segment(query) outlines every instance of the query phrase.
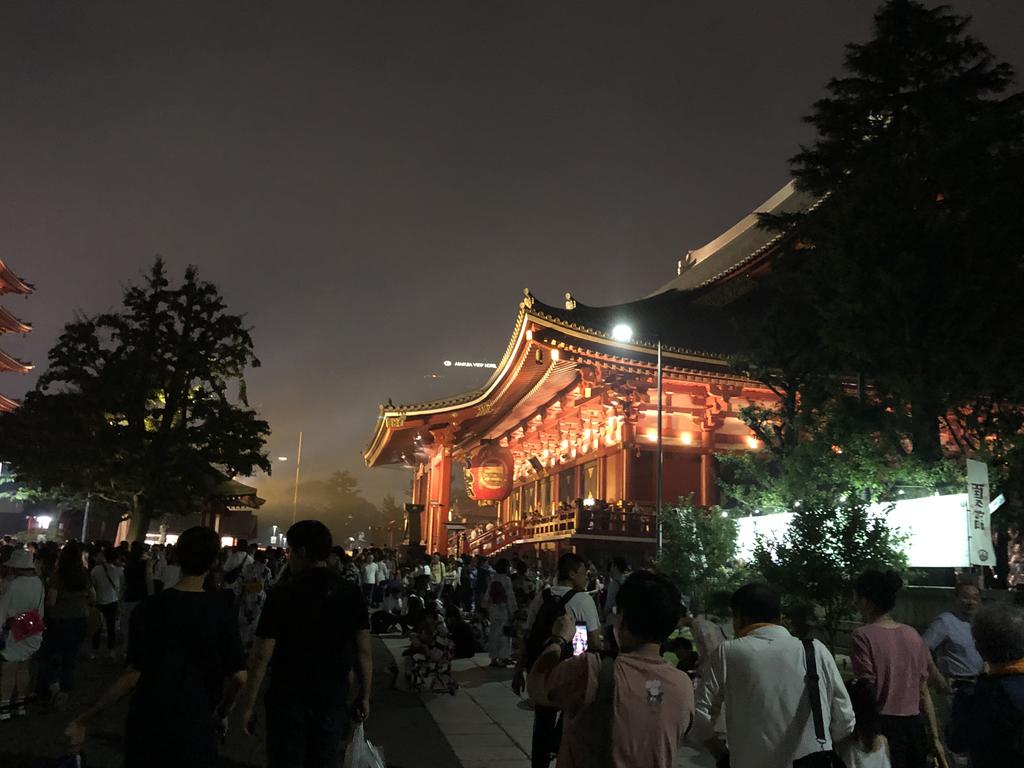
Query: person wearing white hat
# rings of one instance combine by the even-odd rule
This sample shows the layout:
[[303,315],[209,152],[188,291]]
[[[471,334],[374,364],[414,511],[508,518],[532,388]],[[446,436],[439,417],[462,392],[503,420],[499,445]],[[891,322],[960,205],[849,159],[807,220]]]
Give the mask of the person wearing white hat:
[[4,627],[4,642],[0,654],[2,665],[0,672],[0,721],[25,715],[25,697],[29,692],[29,661],[42,644],[42,621],[45,599],[45,590],[36,572],[32,554],[23,548],[13,551],[5,566],[11,575],[10,583],[0,598],[0,627]]

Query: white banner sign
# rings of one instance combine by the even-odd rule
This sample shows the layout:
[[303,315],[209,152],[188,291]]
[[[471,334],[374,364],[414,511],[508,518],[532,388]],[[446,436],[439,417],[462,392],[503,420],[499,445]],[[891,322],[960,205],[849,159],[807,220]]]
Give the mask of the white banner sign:
[[990,493],[987,464],[975,460],[967,459],[967,483],[968,487],[967,510],[967,521],[969,545],[969,557],[971,565],[995,565],[995,560],[990,525]]

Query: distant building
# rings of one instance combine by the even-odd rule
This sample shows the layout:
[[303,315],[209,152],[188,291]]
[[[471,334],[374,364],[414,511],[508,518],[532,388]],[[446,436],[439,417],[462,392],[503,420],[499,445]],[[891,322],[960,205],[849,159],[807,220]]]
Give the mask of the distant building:
[[[804,210],[812,203],[790,184],[722,235],[681,260],[674,279],[646,298],[615,306],[591,307],[566,294],[564,306],[544,305],[527,290],[519,306],[510,340],[492,378],[479,390],[429,403],[382,406],[364,461],[369,467],[402,463],[412,469],[412,505],[422,505],[423,543],[429,551],[458,551],[476,554],[535,553],[548,562],[569,549],[594,558],[633,553],[638,559],[655,553],[656,529],[657,343],[661,341],[663,366],[663,504],[691,494],[697,503],[708,505],[718,502],[716,452],[758,450],[759,443],[739,415],[744,406],[773,404],[777,398],[766,386],[734,372],[727,359],[744,349],[746,332],[758,315],[754,278],[778,251],[782,239],[757,226],[757,213]],[[486,451],[504,450],[512,478],[485,525],[468,522],[464,531],[451,507],[451,476]],[[612,329],[621,324],[632,328],[631,339]]]
[[[16,275],[0,259],[0,296],[8,294],[15,294],[26,296],[33,292],[33,287]],[[19,333],[24,334],[31,331],[31,326],[21,321],[4,306],[0,306],[0,334],[9,333]],[[34,367],[30,364],[21,362],[0,349],[0,372],[7,372],[26,373]],[[0,393],[0,412],[9,412],[18,407],[18,402]]]

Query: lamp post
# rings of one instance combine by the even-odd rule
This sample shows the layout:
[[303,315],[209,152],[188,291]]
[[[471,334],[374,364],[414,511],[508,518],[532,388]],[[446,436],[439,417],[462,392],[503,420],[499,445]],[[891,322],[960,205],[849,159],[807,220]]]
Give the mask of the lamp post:
[[[657,418],[656,441],[656,509],[657,544],[657,556],[661,558],[663,544],[662,508],[663,486],[663,383],[662,342],[659,334],[656,339],[657,363]],[[611,334],[614,340],[623,343],[630,343],[633,339],[633,331],[630,325],[620,323],[613,327]]]

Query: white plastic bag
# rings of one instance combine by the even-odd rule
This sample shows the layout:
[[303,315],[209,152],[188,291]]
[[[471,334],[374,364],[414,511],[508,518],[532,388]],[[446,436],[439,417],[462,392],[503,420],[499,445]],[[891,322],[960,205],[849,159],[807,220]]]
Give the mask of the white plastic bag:
[[344,763],[344,768],[386,768],[382,753],[379,749],[371,744],[366,737],[363,723],[357,723],[354,728],[351,741],[346,751]]

